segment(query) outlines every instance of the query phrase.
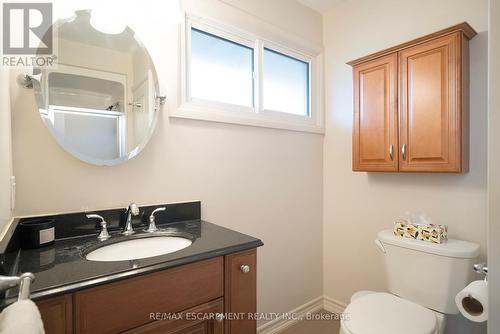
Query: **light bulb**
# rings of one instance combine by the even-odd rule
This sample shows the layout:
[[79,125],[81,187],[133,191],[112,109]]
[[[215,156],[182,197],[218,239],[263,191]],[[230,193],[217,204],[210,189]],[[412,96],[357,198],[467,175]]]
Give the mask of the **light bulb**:
[[113,11],[106,11],[102,9],[97,9],[92,11],[90,22],[93,28],[99,31],[104,33],[113,35],[122,33],[125,29],[127,25],[124,20],[113,14]]

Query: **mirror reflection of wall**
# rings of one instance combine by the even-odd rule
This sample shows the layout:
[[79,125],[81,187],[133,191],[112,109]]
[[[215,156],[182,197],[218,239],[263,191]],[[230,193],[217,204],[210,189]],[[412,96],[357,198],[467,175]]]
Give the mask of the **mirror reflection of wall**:
[[98,31],[91,24],[90,11],[78,11],[74,18],[56,21],[58,36],[58,55],[56,68],[41,69],[40,85],[34,87],[42,119],[62,146],[76,157],[88,162],[103,165],[112,165],[129,159],[138,154],[149,138],[153,129],[157,110],[157,81],[154,67],[147,51],[138,40],[134,32],[128,27],[118,34],[109,34]]

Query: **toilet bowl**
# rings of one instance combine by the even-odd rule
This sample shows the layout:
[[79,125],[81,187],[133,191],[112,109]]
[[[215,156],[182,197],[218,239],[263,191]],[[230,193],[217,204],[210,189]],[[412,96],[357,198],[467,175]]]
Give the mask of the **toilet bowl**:
[[445,318],[443,314],[431,310],[412,302],[388,293],[382,292],[362,291],[355,294],[351,297],[351,302],[344,312],[344,316],[341,322],[340,334],[442,334],[444,331],[444,322]]

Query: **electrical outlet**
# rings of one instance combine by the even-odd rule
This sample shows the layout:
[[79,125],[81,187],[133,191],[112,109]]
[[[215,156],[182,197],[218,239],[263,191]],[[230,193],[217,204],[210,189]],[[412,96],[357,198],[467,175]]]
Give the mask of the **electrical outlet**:
[[11,179],[11,211],[14,211],[15,207],[16,193],[16,178],[15,176],[11,176],[10,181]]

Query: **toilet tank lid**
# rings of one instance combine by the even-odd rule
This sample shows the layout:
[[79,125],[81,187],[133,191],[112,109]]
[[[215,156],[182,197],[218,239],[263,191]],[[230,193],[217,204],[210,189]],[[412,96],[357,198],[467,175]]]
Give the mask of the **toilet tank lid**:
[[394,235],[393,230],[385,230],[378,233],[378,240],[384,244],[389,244],[404,248],[406,248],[437,255],[455,258],[474,258],[478,256],[480,251],[480,245],[471,242],[453,239],[449,239],[441,244],[409,238],[401,237]]

